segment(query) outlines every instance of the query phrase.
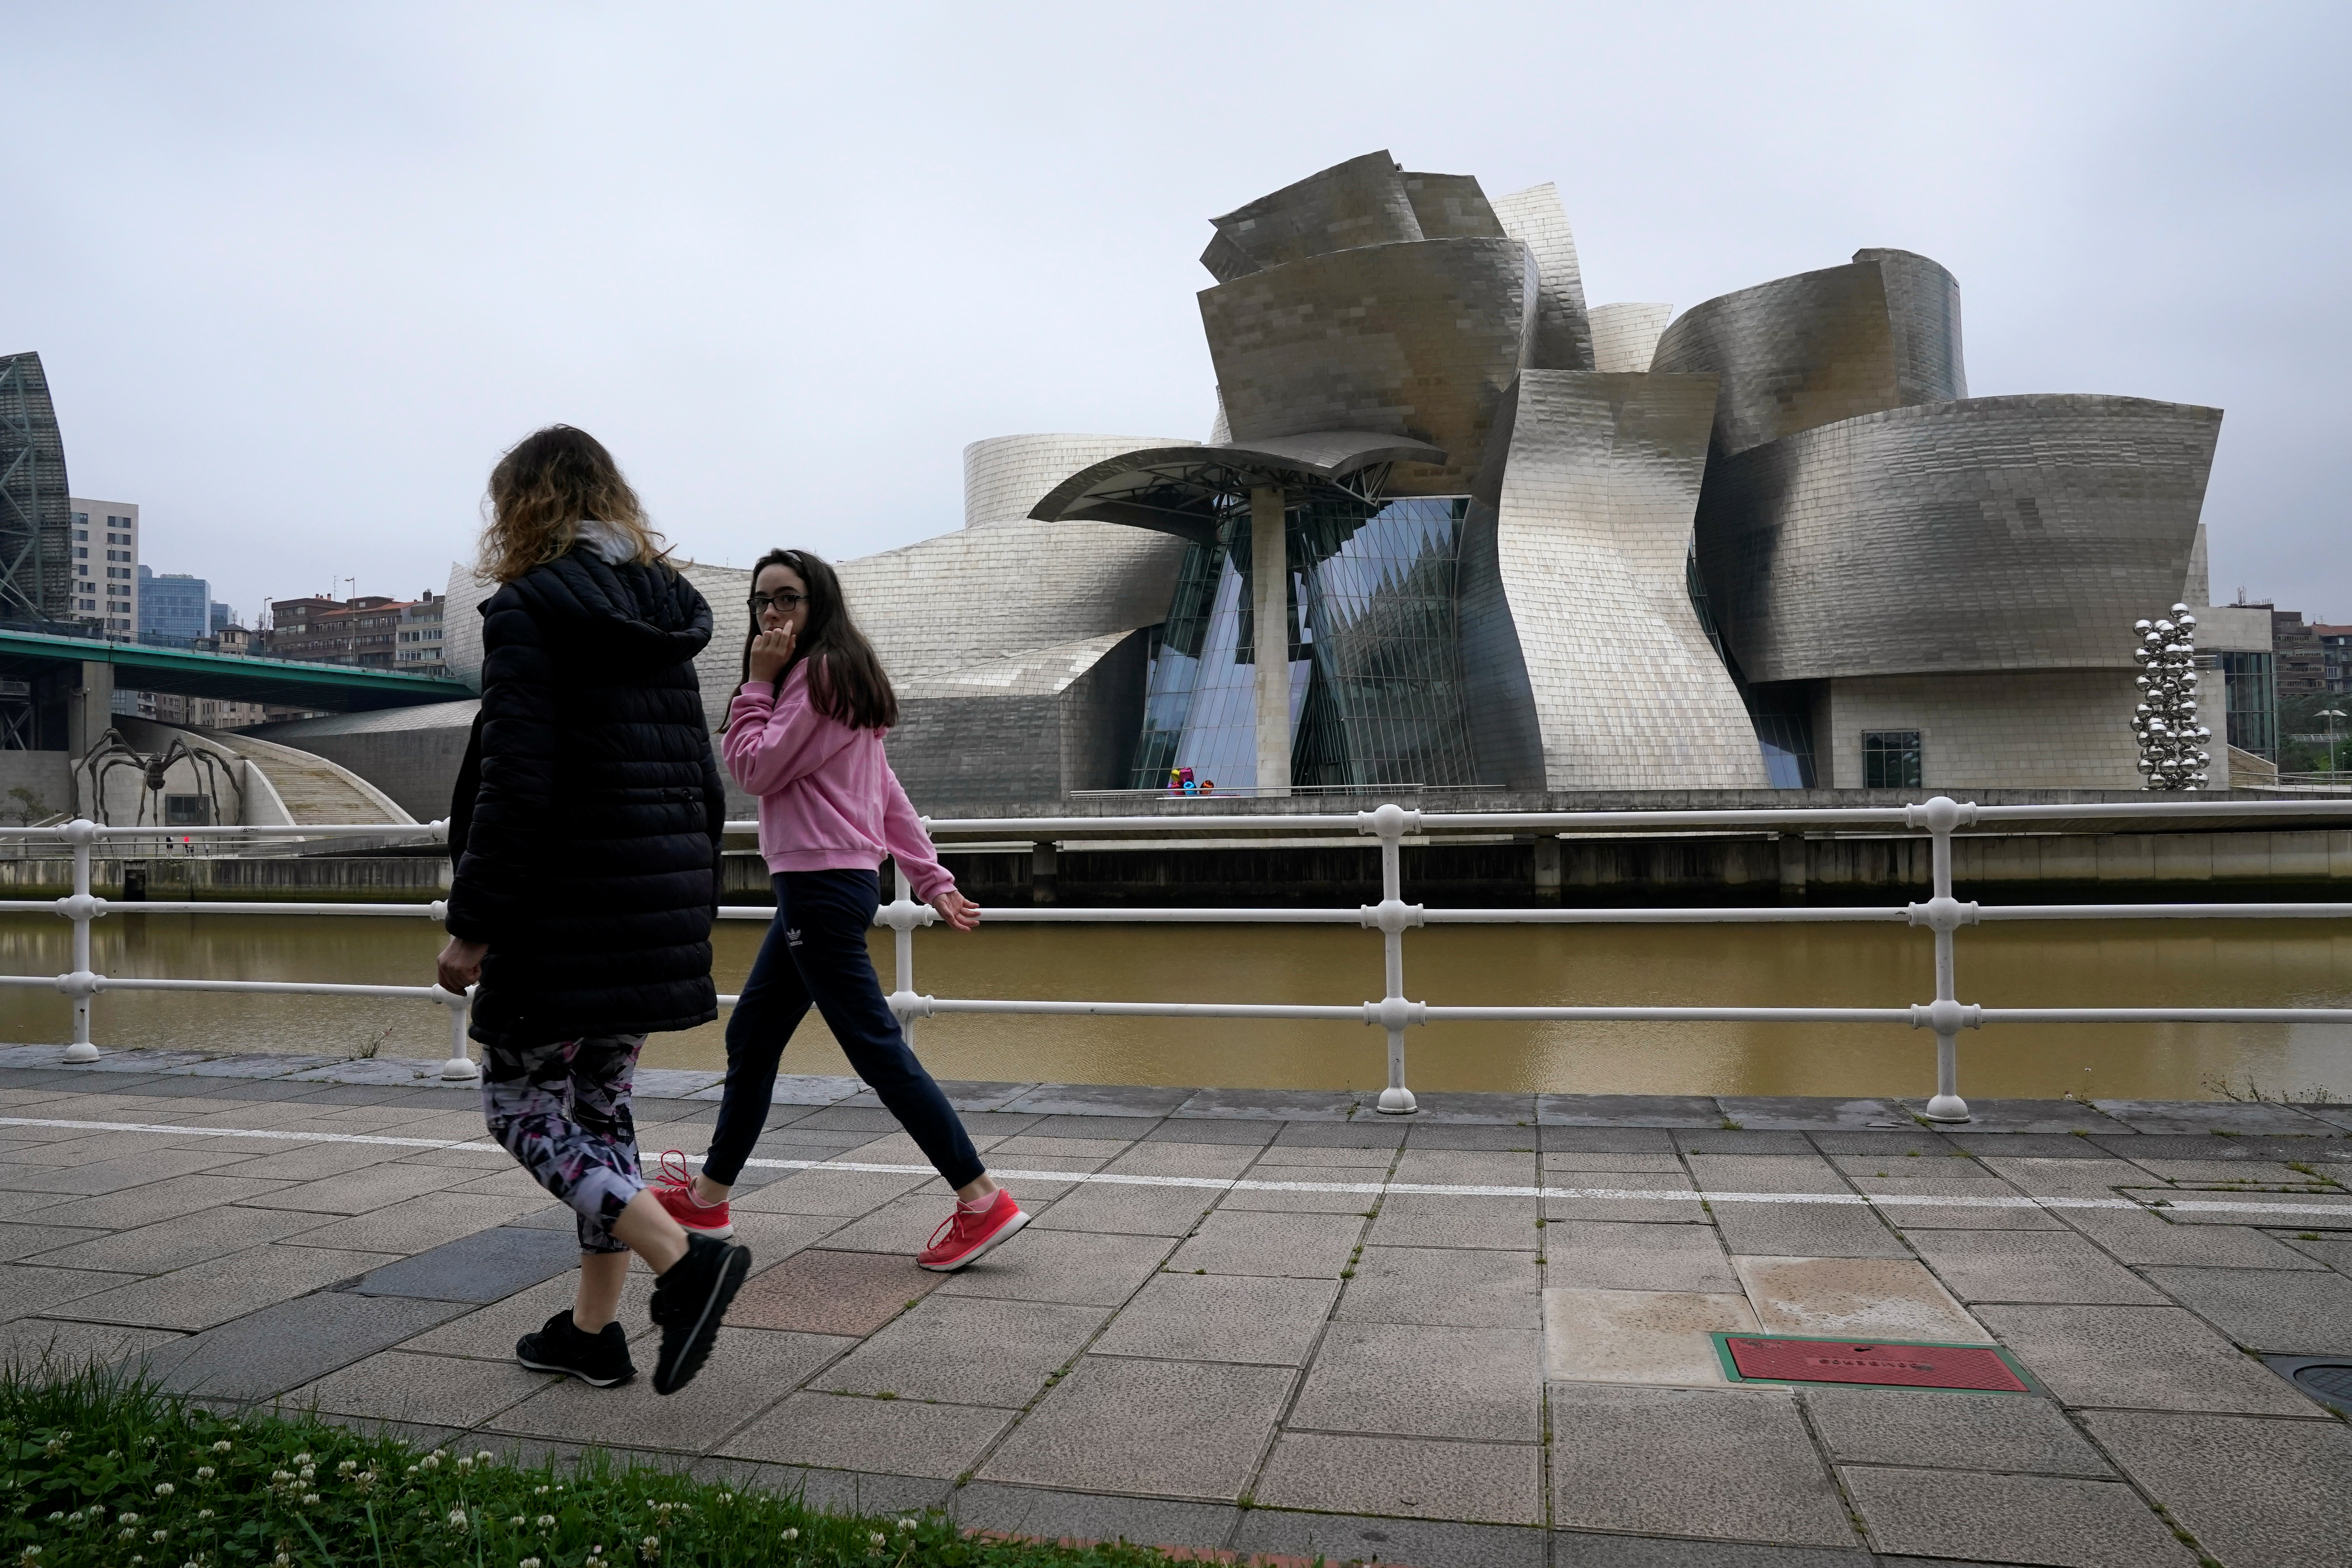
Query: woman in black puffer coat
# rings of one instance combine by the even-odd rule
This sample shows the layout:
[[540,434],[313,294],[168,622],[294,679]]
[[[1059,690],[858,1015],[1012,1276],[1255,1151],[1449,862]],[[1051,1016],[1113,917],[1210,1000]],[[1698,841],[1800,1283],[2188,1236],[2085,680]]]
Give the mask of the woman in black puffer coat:
[[583,432],[558,425],[527,437],[494,470],[483,572],[502,584],[485,605],[481,703],[448,819],[454,873],[438,977],[452,991],[477,981],[470,1033],[483,1045],[483,1101],[490,1131],[539,1182],[576,1211],[583,1263],[576,1305],[517,1343],[521,1363],[608,1387],[635,1374],[615,1314],[631,1250],[658,1273],[652,1314],[664,1337],[654,1386],[666,1394],[692,1377],[750,1261],[744,1249],[685,1233],[644,1187],[629,1103],[632,1075],[646,1034],[693,1027],[717,1016],[710,952],[725,802],[692,660],[712,637],[713,615],[698,592],[657,552],[635,497],[604,447]]

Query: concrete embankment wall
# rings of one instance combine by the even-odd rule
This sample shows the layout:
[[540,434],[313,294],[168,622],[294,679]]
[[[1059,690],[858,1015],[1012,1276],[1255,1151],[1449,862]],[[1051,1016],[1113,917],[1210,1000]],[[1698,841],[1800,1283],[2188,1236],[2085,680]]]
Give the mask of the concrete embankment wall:
[[[1615,839],[1522,838],[1404,846],[1401,860],[1407,900],[1440,905],[1817,902],[1824,904],[1906,902],[1930,885],[1927,838],[1811,838],[1792,835]],[[1961,896],[2015,901],[2304,899],[2352,901],[2352,830],[2174,834],[1964,836],[1955,840],[1955,882]],[[1302,846],[943,852],[962,888],[983,903],[1054,900],[1077,904],[1352,905],[1379,900],[1378,849],[1369,842]],[[149,900],[428,901],[444,896],[450,876],[446,857],[421,855],[301,858],[100,859],[93,863],[93,889],[110,899],[123,896],[125,865],[142,869]],[[0,859],[0,898],[56,898],[70,890],[71,861],[59,858]],[[754,851],[728,853],[723,900],[739,905],[771,901],[768,870]]]

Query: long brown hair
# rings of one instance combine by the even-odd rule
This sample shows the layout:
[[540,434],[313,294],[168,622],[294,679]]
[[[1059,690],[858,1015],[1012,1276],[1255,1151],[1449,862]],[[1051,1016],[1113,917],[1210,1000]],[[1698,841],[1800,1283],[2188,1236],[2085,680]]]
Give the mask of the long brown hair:
[[[793,667],[805,661],[809,666],[810,700],[818,712],[856,729],[889,729],[898,722],[898,707],[893,688],[876,651],[852,618],[836,573],[825,561],[806,551],[778,549],[762,555],[752,567],[751,582],[755,594],[761,574],[770,566],[784,566],[800,575],[807,599],[807,619],[795,643],[793,659],[777,679],[779,689]],[[761,633],[757,614],[753,612],[743,654],[742,680],[749,681],[751,642]]]
[[533,432],[505,453],[489,478],[488,497],[491,516],[480,542],[480,574],[503,584],[569,552],[578,542],[580,523],[592,520],[603,522],[635,546],[635,561],[649,565],[663,558],[658,535],[650,531],[639,499],[604,445],[584,431],[560,423]]

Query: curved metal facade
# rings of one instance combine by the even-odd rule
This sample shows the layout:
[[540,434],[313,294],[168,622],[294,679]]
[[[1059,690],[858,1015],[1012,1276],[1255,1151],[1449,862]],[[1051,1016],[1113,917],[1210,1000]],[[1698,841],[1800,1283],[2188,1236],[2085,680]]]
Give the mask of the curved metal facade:
[[2029,395],[1950,402],[1885,411],[1811,430],[1711,463],[1696,521],[1697,557],[1714,613],[1741,674],[1753,682],[1933,671],[2130,667],[2128,642],[2115,630],[2177,599],[2189,577],[2220,410],[2108,395]]
[[1707,300],[1665,329],[1649,368],[1665,373],[1718,374],[1723,384],[1711,444],[1714,455],[1725,458],[1804,430],[1891,408],[1966,398],[1958,284],[1939,264],[1905,250],[1864,249],[1846,266],[1801,274]]
[[1590,316],[1595,369],[1603,373],[1638,373],[1650,371],[1661,336],[1674,316],[1671,304],[1644,302],[1620,302],[1593,308]]
[[1549,182],[1495,199],[1492,205],[1505,233],[1528,246],[1539,271],[1538,323],[1528,363],[1530,368],[1588,370],[1595,368],[1591,329],[1573,233],[1554,184]]
[[1433,443],[1449,455],[1445,465],[1400,465],[1389,482],[1392,494],[1459,494],[1467,489],[1496,403],[1532,348],[1538,271],[1527,247],[1510,238],[1413,240],[1354,248],[1288,262],[1202,291],[1200,306],[1233,441],[1244,446],[1254,439],[1331,430],[1393,433]]
[[1187,438],[1106,436],[1067,433],[1006,435],[970,443],[963,450],[963,495],[965,525],[1026,518],[1040,499],[1075,473],[1111,457],[1140,447],[1184,446]]
[[1462,563],[1462,634],[1474,742],[1485,781],[1526,789],[1762,788],[1769,783],[1745,706],[1685,590],[1685,564],[1718,389],[1712,376],[1528,371],[1510,393],[1495,428],[1497,455],[1470,507]]

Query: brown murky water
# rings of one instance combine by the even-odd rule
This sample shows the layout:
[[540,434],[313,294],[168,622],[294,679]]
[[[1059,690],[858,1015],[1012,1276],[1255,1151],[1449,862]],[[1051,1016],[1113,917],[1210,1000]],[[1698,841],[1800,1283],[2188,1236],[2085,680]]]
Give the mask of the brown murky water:
[[[1933,994],[1927,933],[1888,925],[1802,927],[1438,928],[1406,935],[1406,994],[1437,1004],[1901,1005]],[[1919,1095],[1932,1089],[1932,1037],[1898,1027],[1715,1024],[1498,1024],[1429,1026],[1408,1036],[1410,1081],[1419,1089]],[[938,930],[916,933],[916,989],[941,996],[1354,1004],[1381,994],[1378,934],[1347,928],[1004,926],[965,936]],[[2352,1005],[2352,922],[2142,922],[1979,927],[1958,935],[1961,997],[1990,1005]],[[940,1078],[1271,1087],[1373,1087],[1384,1080],[1384,1037],[1357,1024],[1006,1017],[942,1017],[919,1024],[917,1048]],[[2168,1025],[1991,1028],[1962,1036],[1961,1090],[1970,1096],[2215,1099],[2219,1081],[2277,1092],[2325,1086],[2352,1099],[2352,1027]],[[99,970],[124,975],[425,984],[442,934],[427,921],[365,917],[111,916],[93,930]],[[426,1003],[117,992],[95,999],[99,1044],[435,1057],[446,1051],[446,1013]],[[0,915],[0,969],[51,974],[68,967],[68,927],[47,915]],[[67,999],[48,991],[0,988],[0,1039],[62,1041],[69,1026]],[[714,1068],[724,1060],[719,1026],[656,1038],[648,1065]],[[766,926],[730,921],[719,931],[720,989],[740,985]],[[788,1053],[787,1071],[842,1073],[846,1063],[814,1016]],[[887,981],[890,936],[878,931],[873,950]]]

